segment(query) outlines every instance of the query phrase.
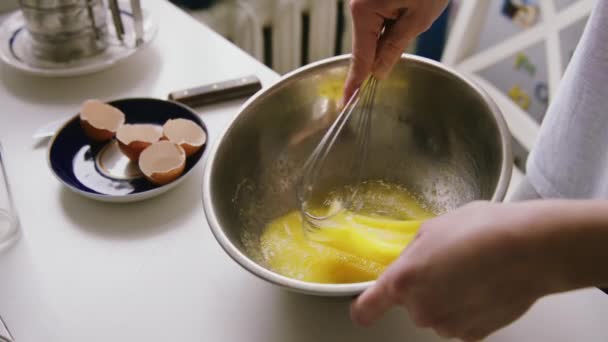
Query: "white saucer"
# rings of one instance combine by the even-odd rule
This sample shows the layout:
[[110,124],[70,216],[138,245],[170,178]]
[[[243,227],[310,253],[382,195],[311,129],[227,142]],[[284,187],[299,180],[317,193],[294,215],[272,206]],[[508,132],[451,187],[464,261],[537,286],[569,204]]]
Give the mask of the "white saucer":
[[12,14],[3,22],[0,28],[0,58],[7,64],[21,71],[31,74],[49,77],[65,77],[81,75],[97,72],[110,67],[131,56],[151,42],[154,38],[158,30],[158,20],[148,11],[143,9],[144,21],[144,32],[143,43],[136,48],[133,20],[131,13],[123,9],[131,9],[127,4],[121,3],[121,13],[125,31],[124,42],[118,41],[110,13],[108,13],[108,30],[110,38],[108,49],[98,55],[62,63],[47,61],[38,59],[30,53],[30,36],[26,29],[21,11]]

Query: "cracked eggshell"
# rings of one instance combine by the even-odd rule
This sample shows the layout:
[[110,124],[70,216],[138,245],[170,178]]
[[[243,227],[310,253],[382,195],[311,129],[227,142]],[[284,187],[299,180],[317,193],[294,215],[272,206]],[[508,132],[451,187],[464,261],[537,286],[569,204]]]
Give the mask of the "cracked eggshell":
[[184,150],[178,145],[166,140],[163,140],[152,144],[143,150],[139,158],[139,168],[147,179],[151,182],[157,185],[163,185],[171,182],[178,178],[184,171],[186,160],[186,155]]
[[117,130],[125,123],[125,116],[123,112],[112,106],[97,100],[87,100],[82,105],[79,116],[81,126],[88,138],[96,142],[102,142],[107,141],[113,138]]
[[166,122],[163,127],[163,138],[181,146],[184,150],[187,156],[190,156],[196,152],[205,145],[207,138],[205,131],[199,125],[192,121],[187,119],[177,118],[179,119],[171,119]]
[[142,151],[152,144],[159,141],[162,136],[162,128],[159,126],[151,124],[126,124],[119,128],[116,133],[116,140],[118,141],[120,150],[132,161],[137,162]]

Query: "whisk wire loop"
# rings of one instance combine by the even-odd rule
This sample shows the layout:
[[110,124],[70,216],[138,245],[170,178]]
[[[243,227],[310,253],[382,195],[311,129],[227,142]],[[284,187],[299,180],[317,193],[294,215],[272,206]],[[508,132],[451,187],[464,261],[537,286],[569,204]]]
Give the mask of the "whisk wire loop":
[[[297,193],[303,218],[313,227],[317,227],[325,220],[334,216],[344,209],[360,209],[362,203],[353,203],[357,193],[357,184],[363,181],[363,175],[369,152],[369,141],[371,137],[371,116],[374,109],[378,80],[371,75],[364,83],[352,96],[316,147],[304,166],[303,173]],[[311,199],[315,197],[315,192],[323,189],[316,189],[316,184],[325,163],[340,134],[350,121],[352,116],[354,121],[352,125],[355,131],[355,143],[350,153],[353,153],[351,164],[344,167],[350,167],[354,176],[353,184],[349,184],[352,190],[343,198],[341,198],[338,206],[332,206],[327,214],[320,216],[310,212]]]

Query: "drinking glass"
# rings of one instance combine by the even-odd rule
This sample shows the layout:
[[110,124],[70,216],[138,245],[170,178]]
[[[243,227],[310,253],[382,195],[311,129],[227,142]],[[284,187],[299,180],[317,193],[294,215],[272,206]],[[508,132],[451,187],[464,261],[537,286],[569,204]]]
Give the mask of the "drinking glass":
[[2,318],[0,315],[0,342],[12,342],[14,341],[10,333],[10,332],[2,320]]
[[18,219],[12,199],[5,167],[4,151],[0,142],[0,247],[1,247],[11,242],[17,236],[18,230]]

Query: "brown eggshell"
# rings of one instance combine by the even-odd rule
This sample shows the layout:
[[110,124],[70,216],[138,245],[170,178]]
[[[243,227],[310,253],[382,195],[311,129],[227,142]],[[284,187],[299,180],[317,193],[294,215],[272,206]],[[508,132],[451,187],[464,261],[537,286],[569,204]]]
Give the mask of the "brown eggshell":
[[81,126],[85,134],[90,139],[96,142],[103,142],[112,139],[119,127],[123,125],[125,121],[125,115],[118,109],[114,107],[97,100],[87,100],[82,105],[79,116]]
[[120,150],[132,161],[137,162],[142,151],[153,143],[159,141],[162,136],[162,128],[156,125],[146,124],[127,124],[120,127],[116,133],[116,140],[118,141]]
[[205,131],[197,124],[190,120],[180,118],[168,120],[163,127],[163,138],[179,145],[184,149],[186,156],[190,156],[197,152],[201,147],[205,145],[207,138]]
[[139,168],[147,179],[151,182],[157,185],[162,185],[170,183],[179,177],[183,172],[185,168],[186,156],[185,151],[178,145],[165,140],[154,143],[147,147],[141,154],[139,158]]
[[92,126],[92,124],[85,120],[80,119],[80,123],[81,127],[88,138],[96,142],[102,142],[107,141],[113,138],[116,132],[103,129],[99,129]]
[[167,172],[158,173],[154,173],[150,176],[146,178],[151,182],[157,185],[164,185],[172,182],[181,176],[185,168],[185,162],[180,167]]

